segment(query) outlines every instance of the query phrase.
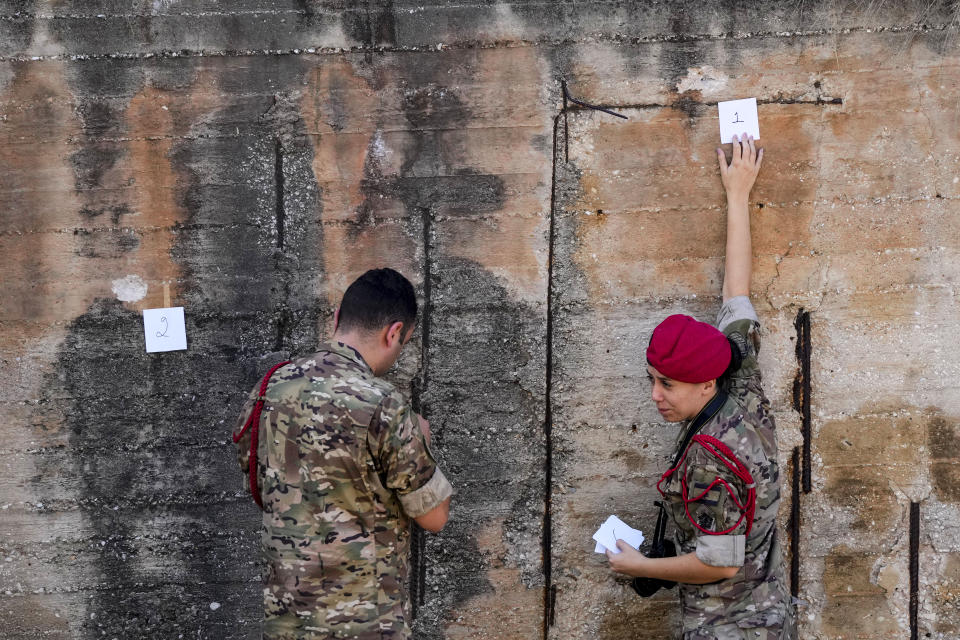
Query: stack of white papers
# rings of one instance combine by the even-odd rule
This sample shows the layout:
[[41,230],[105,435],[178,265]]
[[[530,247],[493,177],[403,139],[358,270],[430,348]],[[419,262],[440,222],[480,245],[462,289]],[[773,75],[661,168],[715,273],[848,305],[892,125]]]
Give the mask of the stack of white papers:
[[637,550],[643,542],[644,537],[641,531],[634,529],[627,525],[615,515],[610,515],[593,536],[596,542],[595,553],[605,553],[608,548],[614,554],[620,553],[615,540],[621,539]]

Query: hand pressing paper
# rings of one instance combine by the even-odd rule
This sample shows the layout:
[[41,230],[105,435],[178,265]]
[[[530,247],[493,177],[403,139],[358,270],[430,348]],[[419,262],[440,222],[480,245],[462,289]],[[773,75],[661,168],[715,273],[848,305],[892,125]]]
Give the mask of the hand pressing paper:
[[595,549],[595,553],[605,553],[607,549],[616,554],[620,552],[616,544],[616,539],[621,539],[637,550],[644,540],[644,537],[641,531],[634,529],[627,525],[615,515],[611,515],[601,526],[592,538],[597,542]]
[[721,144],[731,143],[734,135],[741,137],[745,134],[752,135],[755,140],[760,138],[756,98],[748,98],[737,100],[718,102],[718,111],[721,139]]

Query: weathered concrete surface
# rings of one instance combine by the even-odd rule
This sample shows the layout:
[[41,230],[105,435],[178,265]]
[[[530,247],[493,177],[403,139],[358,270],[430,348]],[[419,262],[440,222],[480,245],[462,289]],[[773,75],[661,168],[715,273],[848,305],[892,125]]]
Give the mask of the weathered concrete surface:
[[[794,404],[796,313],[809,310],[812,324],[812,491],[798,496],[802,638],[909,638],[910,556],[919,559],[919,636],[950,639],[959,633],[960,370],[957,360],[960,164],[960,66],[956,9],[948,3],[773,2],[327,2],[259,1],[54,2],[11,0],[0,2],[0,266],[5,296],[0,306],[4,473],[0,482],[0,604],[6,638],[255,638],[260,614],[254,508],[245,495],[227,436],[242,396],[267,366],[328,336],[333,306],[350,280],[367,268],[390,263],[412,277],[425,303],[421,329],[392,375],[433,423],[442,462],[458,489],[451,526],[416,552],[417,635],[424,638],[539,638],[662,638],[677,624],[675,591],[641,601],[591,553],[590,533],[612,511],[640,527],[651,527],[653,488],[675,433],[647,403],[643,351],[653,326],[671,312],[713,317],[721,280],[724,210],[715,164],[715,101],[756,95],[767,159],[754,195],[755,303],[766,328],[762,357],[767,391],[776,408],[784,470],[803,438]],[[139,311],[162,305],[164,282],[187,312],[188,352],[145,355]],[[562,79],[577,98],[609,106],[630,120],[578,108],[563,110]],[[920,503],[919,539],[910,539],[910,502]],[[784,527],[793,495],[784,485]]]

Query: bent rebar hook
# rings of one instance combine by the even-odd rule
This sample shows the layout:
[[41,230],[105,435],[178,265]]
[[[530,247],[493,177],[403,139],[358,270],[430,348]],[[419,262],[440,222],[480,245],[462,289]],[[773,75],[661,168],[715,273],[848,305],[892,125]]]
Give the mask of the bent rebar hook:
[[581,106],[606,113],[622,119],[628,119],[628,117],[601,106],[590,104],[579,100],[572,97],[569,92],[565,81],[562,81],[562,88],[565,101],[567,100]]

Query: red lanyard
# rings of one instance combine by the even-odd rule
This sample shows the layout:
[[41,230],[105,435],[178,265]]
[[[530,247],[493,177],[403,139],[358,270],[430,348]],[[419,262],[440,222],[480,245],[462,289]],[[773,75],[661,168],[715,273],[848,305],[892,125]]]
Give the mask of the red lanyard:
[[[747,522],[746,535],[750,532],[754,520],[756,499],[756,485],[746,465],[736,457],[726,445],[714,437],[705,435],[695,435],[719,410],[728,398],[721,390],[697,416],[688,429],[686,439],[680,449],[672,467],[662,475],[657,484],[657,488],[661,495],[667,497],[660,485],[665,481],[683,465],[683,472],[681,478],[681,496],[687,517],[698,530],[709,535],[725,535],[736,529],[745,518]],[[746,500],[741,503],[732,487],[722,478],[717,476],[703,492],[694,497],[690,497],[686,479],[686,456],[694,444],[701,446],[722,463],[744,484],[747,490]],[[710,531],[700,526],[690,514],[689,504],[700,500],[718,484],[722,485],[727,491],[741,515],[734,525],[722,531]]]
[[264,397],[272,375],[280,368],[291,362],[285,361],[274,365],[262,380],[257,400],[246,422],[240,432],[233,435],[233,443],[237,443],[251,426],[251,443],[249,457],[249,477],[250,489],[254,500],[260,509],[263,510],[263,505],[258,485],[257,458],[259,429],[261,414],[264,403]]
[[[659,485],[672,474],[682,464],[684,468],[681,478],[681,496],[688,519],[700,531],[709,535],[725,535],[736,529],[745,518],[747,523],[745,535],[749,535],[754,520],[756,500],[756,485],[746,465],[736,457],[724,443],[714,437],[705,435],[697,435],[692,438],[691,446],[683,454],[680,464],[664,474],[656,488],[665,496]],[[744,483],[747,493],[746,500],[742,504],[737,498],[737,492],[722,478],[717,476],[703,492],[696,496],[690,496],[686,480],[686,455],[694,444],[700,445],[721,462],[740,480]],[[722,485],[741,514],[736,523],[722,531],[710,531],[700,526],[690,513],[688,504],[698,502],[718,484]]]

